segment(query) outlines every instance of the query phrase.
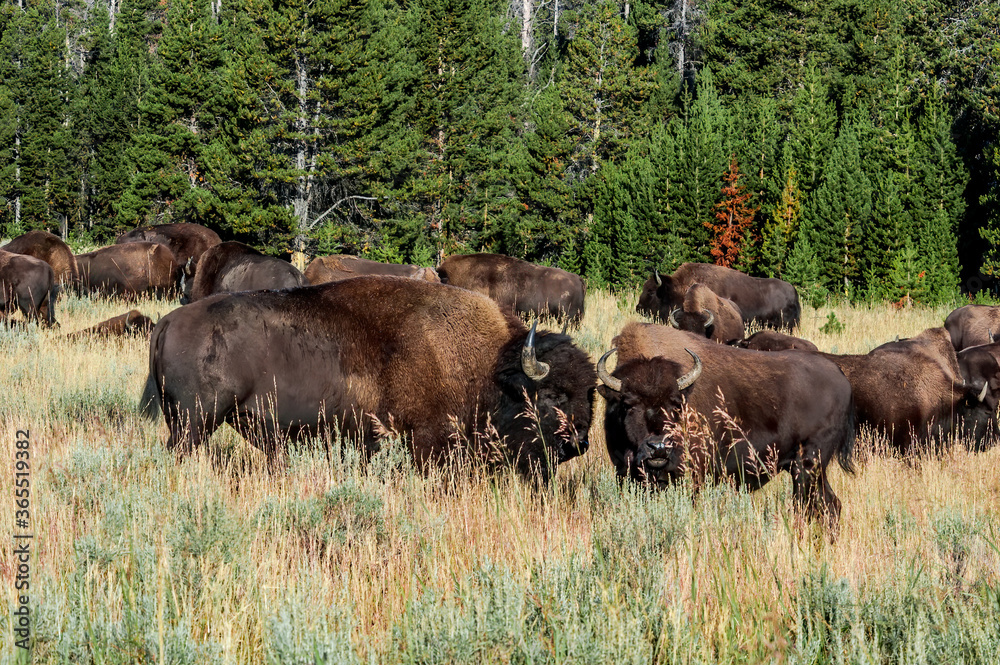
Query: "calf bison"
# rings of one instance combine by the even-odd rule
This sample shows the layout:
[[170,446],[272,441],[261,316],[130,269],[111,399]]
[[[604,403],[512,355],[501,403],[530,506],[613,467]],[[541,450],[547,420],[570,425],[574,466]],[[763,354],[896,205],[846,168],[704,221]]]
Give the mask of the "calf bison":
[[995,337],[1000,336],[1000,307],[980,305],[967,305],[954,310],[947,316],[944,325],[950,336],[953,347],[957,351],[979,345],[992,343]]
[[261,290],[272,290],[298,287],[306,284],[305,278],[299,270],[286,261],[266,255],[242,243],[229,241],[216,245],[203,254],[191,278],[189,267],[185,266],[182,281],[182,304],[194,302],[214,294]]
[[[712,342],[702,336],[664,326],[632,322],[612,342],[614,348],[598,361],[599,390],[607,401],[605,429],[609,455],[620,476],[662,486],[690,472],[697,478],[729,478],[752,489],[760,488],[782,469],[791,472],[795,501],[810,517],[824,517],[831,526],[837,523],[841,504],[827,481],[826,466],[835,456],[844,471],[853,472],[854,415],[850,384],[834,363],[818,356],[793,351],[770,353],[745,350]],[[617,369],[609,374],[604,363],[615,350],[619,356]],[[690,416],[708,426],[700,440]]]
[[905,453],[927,443],[936,436],[949,431],[958,406],[973,390],[963,379],[948,332],[943,328],[932,328],[905,340],[888,342],[863,355],[818,354],[832,360],[849,379],[853,390],[859,425],[866,424],[887,435],[894,448]]
[[55,325],[55,304],[57,293],[55,274],[51,266],[43,260],[31,256],[0,250],[0,314],[5,320],[16,309],[21,311],[28,321],[37,321],[46,326]]
[[184,452],[197,448],[223,421],[234,425],[273,456],[282,437],[318,432],[325,424],[338,423],[341,431],[375,449],[380,424],[406,435],[415,461],[422,466],[444,462],[451,452],[464,446],[490,464],[508,462],[525,474],[546,481],[557,464],[585,452],[597,376],[589,357],[562,334],[529,332],[520,320],[479,294],[448,286],[395,277],[366,276],[334,283],[296,289],[213,296],[173,311],[159,321],[151,336],[148,380],[142,401],[149,416],[161,408],[170,432],[168,448]]
[[178,265],[169,249],[162,244],[146,242],[136,242],[120,245],[113,245],[77,256],[78,268],[78,287],[81,292],[120,296],[133,299],[141,295],[164,295],[175,290],[177,286]]
[[578,323],[582,318],[584,311],[585,285],[580,276],[558,268],[541,266],[516,258],[493,254],[451,255],[437,269],[442,282],[484,294],[498,303],[502,309],[522,315],[547,315]]
[[787,350],[801,350],[813,352],[818,352],[818,347],[810,341],[772,330],[761,330],[744,339],[739,341],[736,345],[741,348],[769,352]]
[[969,448],[977,450],[983,449],[1000,437],[1000,427],[997,416],[1000,405],[1000,342],[966,348],[957,354],[957,360],[962,378],[969,390],[965,400],[958,406],[958,417],[963,427],[962,434]]
[[36,230],[25,233],[19,236],[6,245],[2,249],[13,253],[32,256],[48,263],[53,269],[57,282],[68,285],[72,285],[76,282],[78,271],[76,258],[69,246],[57,236],[46,231]]
[[405,277],[433,282],[441,282],[435,269],[413,265],[404,265],[378,262],[347,255],[334,255],[315,258],[307,267],[304,273],[307,282],[313,285],[343,280],[366,275],[380,275]]
[[745,330],[739,308],[731,301],[718,296],[705,285],[695,284],[688,289],[681,307],[673,309],[668,316],[668,322],[672,327],[701,335],[722,343],[729,343],[743,339]]
[[173,223],[138,228],[119,236],[116,240],[116,244],[123,244],[137,242],[152,242],[162,244],[168,247],[174,256],[177,265],[184,266],[189,264],[196,265],[203,253],[212,247],[221,243],[221,239],[217,233],[202,225],[193,223]]
[[660,275],[656,270],[644,285],[636,307],[637,312],[666,321],[671,311],[682,306],[687,290],[695,283],[703,284],[721,297],[731,300],[738,306],[745,323],[757,323],[762,326],[793,329],[798,325],[800,317],[800,305],[796,290],[792,285],[780,279],[752,277],[736,270],[711,264],[699,263],[684,263],[671,275]]
[[120,337],[129,335],[148,336],[155,323],[136,309],[133,309],[126,313],[106,320],[94,326],[83,330],[68,334],[66,338],[76,340],[91,337]]

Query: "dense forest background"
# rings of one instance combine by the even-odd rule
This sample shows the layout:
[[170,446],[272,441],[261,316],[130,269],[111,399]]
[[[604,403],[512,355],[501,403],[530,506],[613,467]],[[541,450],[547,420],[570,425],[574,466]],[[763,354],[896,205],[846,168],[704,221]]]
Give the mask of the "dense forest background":
[[806,297],[890,298],[934,302],[989,285],[1000,264],[1000,3],[988,0],[264,0],[8,0],[0,10],[0,231],[9,237],[36,227],[99,243],[140,224],[192,221],[287,257],[292,249],[431,264],[443,254],[481,249],[572,269],[597,285],[633,285],[655,267],[668,271],[684,260],[712,261],[793,281]]

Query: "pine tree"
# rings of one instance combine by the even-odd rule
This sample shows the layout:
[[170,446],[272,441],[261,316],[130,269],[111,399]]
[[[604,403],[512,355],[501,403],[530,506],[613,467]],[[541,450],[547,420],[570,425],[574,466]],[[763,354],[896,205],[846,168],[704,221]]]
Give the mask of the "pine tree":
[[801,298],[807,303],[814,307],[820,306],[826,298],[827,290],[821,282],[820,271],[812,240],[816,235],[811,222],[804,218],[801,222],[798,235],[789,254],[784,275],[787,280],[796,287]]
[[752,227],[756,210],[748,205],[751,196],[739,182],[741,174],[734,154],[723,179],[725,183],[722,189],[722,200],[716,206],[716,223],[705,223],[712,232],[711,253],[716,265],[732,267],[739,261],[743,246]]
[[801,202],[802,194],[798,184],[798,174],[792,166],[786,174],[785,183],[779,202],[770,212],[770,218],[765,227],[760,262],[762,270],[770,277],[779,277],[784,273],[788,252],[797,239],[799,222],[801,215]]
[[804,80],[794,99],[791,114],[791,122],[788,145],[792,162],[799,176],[799,185],[805,200],[819,184],[822,176],[822,168],[828,158],[836,131],[836,113],[817,66],[813,63],[806,68]]

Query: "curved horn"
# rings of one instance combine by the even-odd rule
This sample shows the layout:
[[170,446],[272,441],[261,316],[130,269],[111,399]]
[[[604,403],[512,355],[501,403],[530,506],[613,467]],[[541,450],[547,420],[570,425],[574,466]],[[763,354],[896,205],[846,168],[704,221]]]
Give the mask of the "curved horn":
[[983,388],[977,396],[978,402],[983,402],[986,396],[989,385],[988,381],[984,383]]
[[549,365],[543,362],[537,360],[535,348],[535,336],[537,324],[537,318],[531,328],[522,349],[521,355],[522,363],[522,369],[527,376],[536,381],[543,379],[549,373],[550,369]]
[[689,387],[697,380],[702,372],[702,363],[699,357],[693,352],[685,348],[685,351],[691,355],[694,360],[695,365],[691,372],[684,375],[677,380],[677,385],[679,390],[683,390]]
[[708,315],[708,319],[704,326],[706,329],[712,326],[715,318],[713,313],[709,310],[702,310]]
[[654,268],[654,275],[656,282],[657,286],[662,286],[662,280],[658,272],[658,268]]
[[668,321],[670,325],[674,328],[679,329],[679,323],[677,319],[677,314],[680,308],[674,308],[670,313],[668,317]]
[[993,332],[992,334],[992,330],[988,330],[988,335],[989,343],[991,343],[991,344],[995,342],[995,338]]
[[610,375],[606,368],[606,361],[609,356],[617,351],[617,348],[612,348],[603,355],[599,360],[597,364],[597,374],[602,383],[615,392],[620,392],[622,387],[622,381]]

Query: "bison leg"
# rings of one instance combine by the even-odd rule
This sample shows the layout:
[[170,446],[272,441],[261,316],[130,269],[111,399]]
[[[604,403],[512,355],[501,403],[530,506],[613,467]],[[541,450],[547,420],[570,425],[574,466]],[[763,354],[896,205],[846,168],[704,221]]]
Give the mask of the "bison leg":
[[841,509],[841,503],[828,483],[824,461],[817,447],[810,446],[801,448],[797,457],[791,466],[794,498],[797,509],[802,509],[809,518],[821,520],[830,528],[835,528],[838,522]]
[[169,437],[166,445],[168,450],[174,451],[180,458],[197,450],[214,432],[223,420],[224,414],[216,413],[217,409],[204,409],[201,404],[201,400],[197,399],[190,404],[183,404],[168,393],[162,395],[162,410],[169,432]]

